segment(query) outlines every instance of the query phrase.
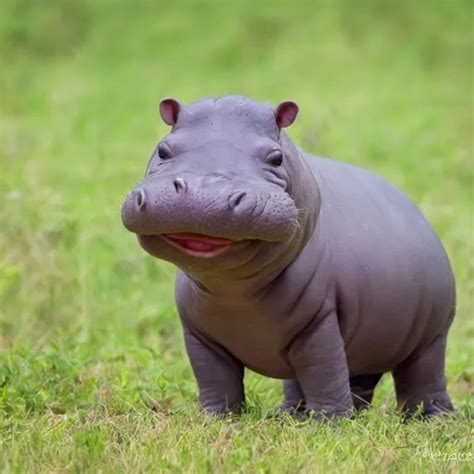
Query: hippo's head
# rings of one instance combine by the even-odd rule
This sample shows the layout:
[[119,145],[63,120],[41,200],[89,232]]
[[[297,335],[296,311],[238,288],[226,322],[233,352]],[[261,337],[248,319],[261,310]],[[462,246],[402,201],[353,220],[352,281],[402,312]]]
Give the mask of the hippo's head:
[[160,104],[161,117],[173,129],[158,144],[147,166],[144,181],[129,194],[123,205],[122,217],[125,227],[136,234],[142,247],[153,256],[171,261],[187,271],[236,267],[240,262],[252,260],[257,254],[271,256],[287,246],[301,227],[298,197],[305,188],[299,177],[294,181],[302,160],[298,152],[281,129],[293,124],[298,112],[298,106],[292,101],[282,102],[275,108],[238,96],[207,99],[185,106],[173,99],[163,99]]

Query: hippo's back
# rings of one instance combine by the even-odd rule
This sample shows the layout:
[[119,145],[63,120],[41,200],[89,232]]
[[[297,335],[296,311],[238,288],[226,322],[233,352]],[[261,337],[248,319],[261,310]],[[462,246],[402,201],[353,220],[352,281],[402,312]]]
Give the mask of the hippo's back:
[[412,353],[423,348],[438,334],[446,330],[452,320],[455,295],[453,275],[444,249],[430,225],[415,205],[402,193],[380,177],[354,166],[321,158],[307,157],[320,189],[322,206],[319,221],[331,252],[333,275],[337,288],[337,303],[341,329],[346,345],[351,374],[388,371],[392,369]]

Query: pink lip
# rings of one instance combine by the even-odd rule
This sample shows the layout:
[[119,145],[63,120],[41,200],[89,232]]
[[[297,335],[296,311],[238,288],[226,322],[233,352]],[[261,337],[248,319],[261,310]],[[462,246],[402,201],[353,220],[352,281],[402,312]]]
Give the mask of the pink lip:
[[161,236],[171,244],[189,255],[205,257],[215,256],[229,247],[233,241],[229,239],[214,237],[200,234],[188,233],[176,233],[174,234],[165,234]]

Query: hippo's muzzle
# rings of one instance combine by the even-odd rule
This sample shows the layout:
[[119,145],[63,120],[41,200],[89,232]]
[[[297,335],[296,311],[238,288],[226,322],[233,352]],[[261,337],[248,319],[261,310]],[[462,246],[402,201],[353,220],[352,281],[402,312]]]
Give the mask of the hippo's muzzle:
[[177,176],[168,178],[162,177],[152,177],[147,179],[128,195],[122,207],[122,219],[126,228],[140,236],[152,236],[177,237],[173,243],[179,243],[181,234],[206,236],[215,240],[211,243],[218,245],[218,238],[230,241],[259,240],[274,242],[284,241],[292,237],[297,227],[297,210],[291,197],[281,189],[271,184],[236,182],[230,179],[212,179],[206,176],[196,177]]

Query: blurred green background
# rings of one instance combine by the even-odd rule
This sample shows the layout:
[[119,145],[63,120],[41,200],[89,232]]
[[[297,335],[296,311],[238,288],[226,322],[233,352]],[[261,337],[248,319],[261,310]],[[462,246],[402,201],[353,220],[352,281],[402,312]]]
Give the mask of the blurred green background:
[[[141,179],[149,154],[167,128],[158,118],[157,105],[162,96],[173,96],[185,103],[202,97],[238,93],[275,104],[289,98],[300,103],[300,118],[288,131],[293,140],[308,152],[346,161],[375,171],[402,189],[420,206],[441,237],[454,266],[458,288],[458,314],[450,338],[447,366],[450,390],[463,415],[469,416],[473,390],[473,317],[474,263],[473,240],[473,2],[468,0],[238,1],[67,1],[0,0],[0,417],[3,436],[0,448],[6,470],[102,469],[109,470],[171,469],[230,472],[238,468],[266,472],[294,472],[308,468],[314,455],[326,459],[320,467],[362,468],[386,463],[394,469],[445,469],[435,456],[413,456],[413,451],[395,450],[401,439],[386,436],[399,422],[387,414],[394,406],[390,377],[383,382],[368,433],[356,427],[324,428],[319,438],[291,426],[285,431],[271,421],[258,427],[265,434],[255,440],[256,427],[265,412],[279,403],[280,384],[251,374],[248,392],[250,412],[238,426],[202,420],[196,408],[196,389],[183,348],[173,297],[173,267],[146,256],[120,222],[120,204],[129,190]],[[418,445],[439,449],[434,454],[466,449],[468,420],[429,428],[411,427]]]

